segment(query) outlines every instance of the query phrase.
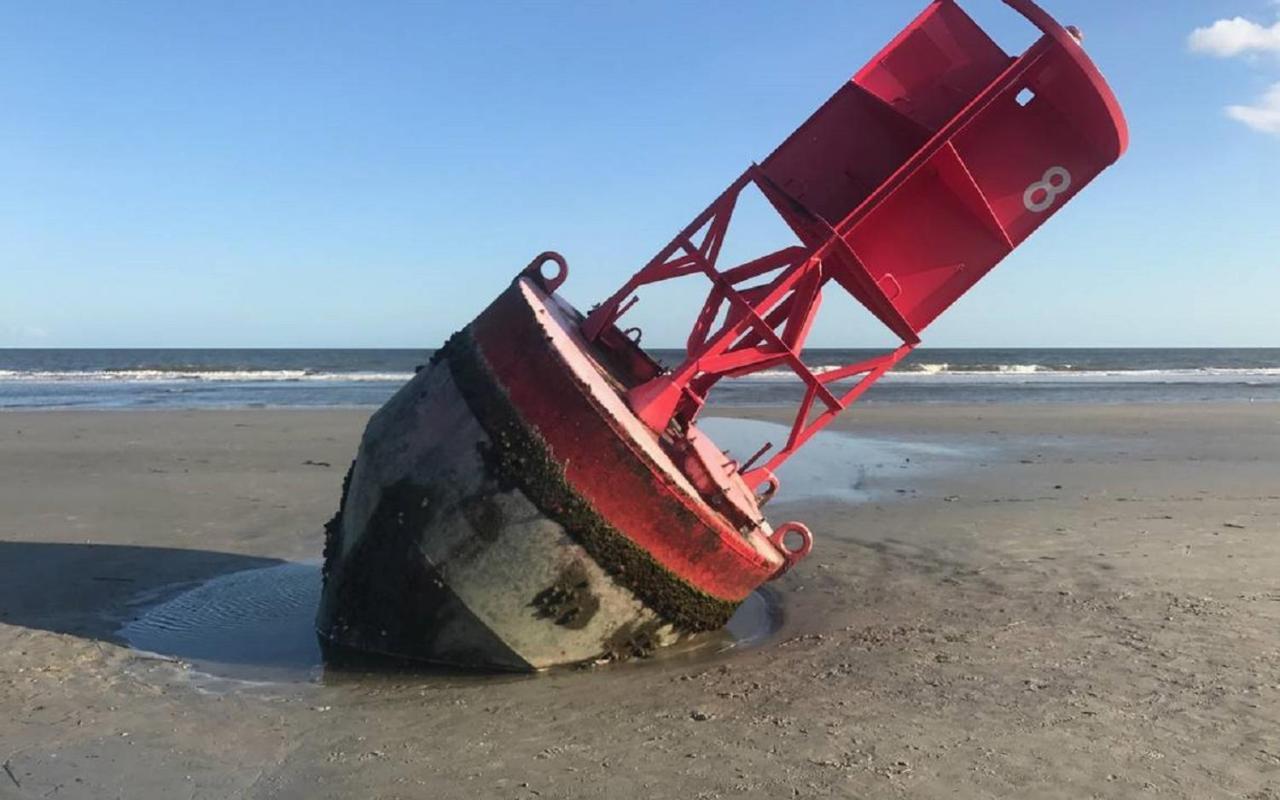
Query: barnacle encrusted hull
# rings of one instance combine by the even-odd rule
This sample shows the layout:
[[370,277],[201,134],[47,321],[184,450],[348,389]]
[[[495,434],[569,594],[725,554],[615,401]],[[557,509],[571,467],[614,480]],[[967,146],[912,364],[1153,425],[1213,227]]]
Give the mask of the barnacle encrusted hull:
[[719,628],[753,589],[778,572],[783,563],[763,522],[743,532],[710,507],[629,412],[611,381],[575,334],[575,312],[522,277],[447,345],[370,419],[346,485],[339,512],[327,527],[324,593],[316,624],[323,639],[342,646],[397,656],[478,667],[518,670],[643,654],[688,635]]

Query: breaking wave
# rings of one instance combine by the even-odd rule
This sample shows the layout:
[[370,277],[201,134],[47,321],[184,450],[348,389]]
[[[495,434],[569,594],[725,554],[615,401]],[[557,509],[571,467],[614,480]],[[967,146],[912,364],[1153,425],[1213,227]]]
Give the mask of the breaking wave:
[[414,373],[388,372],[334,372],[303,370],[228,370],[132,369],[106,370],[0,370],[0,381],[19,382],[64,382],[87,383],[107,382],[124,383],[170,383],[203,382],[253,383],[286,382],[404,382],[412,377]]
[[[954,365],[943,364],[913,364],[903,365],[882,377],[883,381],[898,382],[1034,383],[1043,382],[1073,383],[1077,382],[1188,383],[1280,383],[1280,367],[1239,368],[1136,369],[1084,369],[1066,365],[1051,366],[1036,364]],[[743,380],[774,381],[793,381],[798,379],[791,370],[771,370],[748,376]],[[821,375],[837,370],[837,366],[822,365],[813,368],[814,373]]]

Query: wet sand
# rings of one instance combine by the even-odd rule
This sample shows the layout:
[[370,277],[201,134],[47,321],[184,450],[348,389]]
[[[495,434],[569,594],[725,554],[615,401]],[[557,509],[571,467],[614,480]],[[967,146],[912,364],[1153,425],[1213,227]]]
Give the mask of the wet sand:
[[[814,556],[776,585],[785,616],[781,629],[760,646],[581,672],[496,678],[329,669],[301,676],[256,675],[251,653],[230,677],[212,680],[182,655],[141,654],[126,647],[120,629],[159,604],[221,575],[313,559],[368,411],[11,412],[0,418],[0,797],[151,798],[793,797],[1280,797],[1280,407],[1261,404],[1188,406],[864,406],[838,424],[878,444],[828,437],[824,468],[787,474],[770,518],[805,520],[818,536]],[[763,409],[749,423],[727,423],[726,435],[748,438],[780,415]]]

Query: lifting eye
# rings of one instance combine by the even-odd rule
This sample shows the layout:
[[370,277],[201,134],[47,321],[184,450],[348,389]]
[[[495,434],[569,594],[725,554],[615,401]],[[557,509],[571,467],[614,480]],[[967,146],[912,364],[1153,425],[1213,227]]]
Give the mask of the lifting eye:
[[786,561],[777,576],[784,573],[809,554],[813,546],[813,536],[806,526],[798,522],[788,522],[775,529],[769,538],[771,542],[779,551]]
[[568,276],[568,268],[567,263],[563,256],[553,251],[547,251],[540,254],[522,271],[521,275],[534,280],[548,293],[554,293],[564,282]]

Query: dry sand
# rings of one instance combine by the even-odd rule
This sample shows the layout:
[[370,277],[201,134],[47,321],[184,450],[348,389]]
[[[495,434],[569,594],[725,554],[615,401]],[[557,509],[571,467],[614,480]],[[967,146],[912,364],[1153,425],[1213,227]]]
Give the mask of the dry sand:
[[764,646],[719,655],[525,678],[470,680],[406,674],[364,675],[330,671],[314,683],[208,686],[182,664],[139,655],[120,644],[118,625],[184,584],[235,570],[319,556],[321,536],[367,411],[47,412],[0,415],[0,797],[140,798],[807,797],[1280,797],[1280,408],[1272,405],[1191,406],[862,407],[842,423],[870,436],[949,444],[972,455],[943,469],[883,469],[860,480],[876,499],[854,506],[819,498],[770,506],[771,517],[807,521],[819,539],[813,557],[777,585],[787,619]]

